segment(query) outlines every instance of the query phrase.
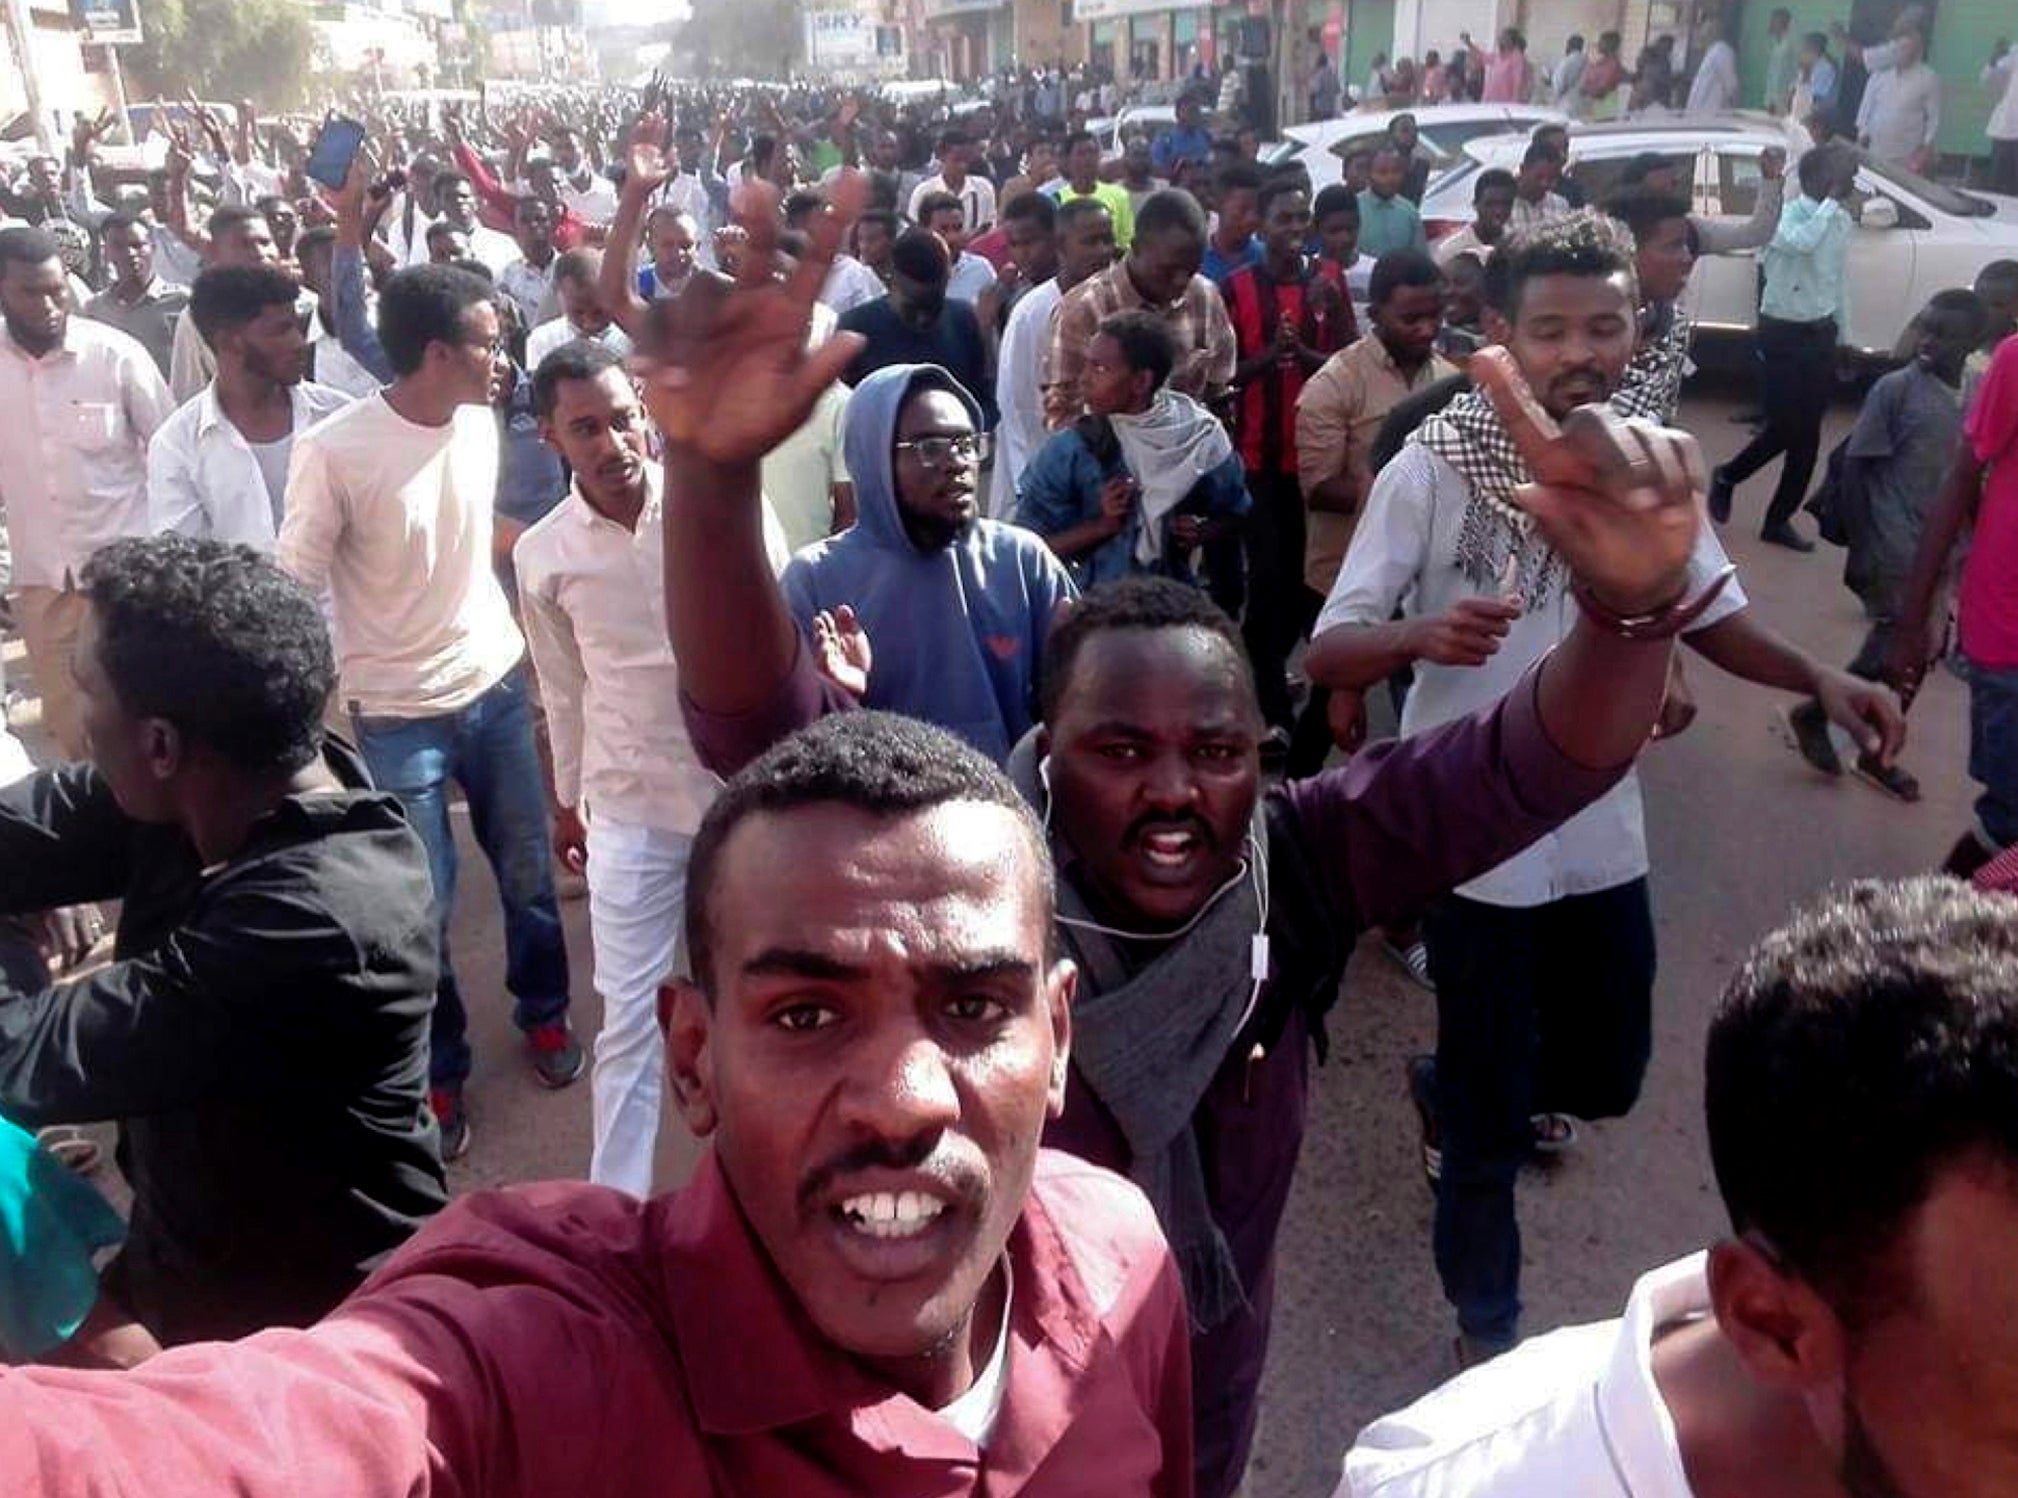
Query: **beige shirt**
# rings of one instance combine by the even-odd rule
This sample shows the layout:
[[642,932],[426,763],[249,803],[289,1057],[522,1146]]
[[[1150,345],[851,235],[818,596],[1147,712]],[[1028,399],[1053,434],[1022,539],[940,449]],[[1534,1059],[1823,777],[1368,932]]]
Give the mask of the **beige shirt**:
[[[1320,483],[1348,471],[1358,474],[1362,513],[1374,478],[1366,463],[1372,443],[1389,411],[1412,393],[1457,372],[1454,365],[1433,354],[1411,381],[1403,376],[1377,334],[1370,333],[1334,355],[1308,380],[1298,400],[1296,437],[1300,486],[1307,497]],[[1312,510],[1308,517],[1305,564],[1306,586],[1328,596],[1352,538],[1356,516]]]
[[[662,470],[648,466],[649,497],[634,531],[606,518],[574,487],[560,505],[523,533],[514,550],[522,615],[547,717],[556,798],[563,807],[587,805],[591,816],[691,836],[722,782],[702,765],[687,732],[680,704],[679,670],[668,640],[663,577]],[[768,508],[764,532],[774,571],[782,569],[788,554]]]
[[836,382],[824,392],[806,421],[762,460],[762,489],[783,527],[790,551],[794,551],[826,538],[834,529],[833,488],[851,482],[844,455],[844,421],[850,393],[848,386]]
[[382,393],[360,401],[295,439],[278,554],[281,565],[314,592],[329,591],[344,703],[366,717],[416,718],[450,714],[467,706],[505,676],[524,654],[524,644],[491,565],[492,513],[499,462],[499,435],[489,408],[465,404],[445,427],[418,426],[395,412]]
[[146,445],[174,408],[154,359],[136,339],[107,325],[73,314],[62,345],[39,358],[30,355],[0,326],[0,496],[6,503],[16,586],[66,587],[91,553],[111,540],[147,534]]
[[1467,224],[1462,228],[1436,241],[1431,247],[1431,254],[1437,265],[1446,269],[1458,255],[1469,253],[1483,263],[1489,261],[1495,247],[1479,240],[1475,225]]
[[1225,395],[1237,367],[1237,339],[1220,293],[1209,279],[1196,274],[1176,303],[1157,305],[1145,301],[1128,272],[1126,257],[1066,293],[1053,315],[1040,373],[1046,424],[1054,431],[1070,425],[1084,411],[1080,383],[1087,351],[1102,321],[1124,311],[1149,311],[1164,322],[1176,341],[1178,359],[1168,381],[1169,388],[1210,403]]

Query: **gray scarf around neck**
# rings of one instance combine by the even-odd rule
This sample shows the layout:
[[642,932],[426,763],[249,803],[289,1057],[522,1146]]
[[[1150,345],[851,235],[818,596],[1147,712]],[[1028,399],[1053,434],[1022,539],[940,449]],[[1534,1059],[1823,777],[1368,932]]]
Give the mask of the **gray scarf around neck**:
[[[1134,972],[1114,939],[1085,925],[1095,919],[1078,888],[1061,874],[1057,890],[1059,937],[1080,971],[1072,1016],[1072,1062],[1125,1137],[1131,1153],[1130,1177],[1148,1196],[1178,1262],[1194,1330],[1208,1331],[1250,1305],[1228,1244],[1212,1214],[1207,1178],[1191,1121],[1242,1027],[1255,991],[1251,965],[1252,940],[1259,931],[1267,876],[1267,830],[1259,800],[1248,830],[1257,878],[1244,875],[1152,960]],[[1006,769],[1021,793],[1049,823],[1048,792],[1038,779],[1034,731],[1013,750]]]

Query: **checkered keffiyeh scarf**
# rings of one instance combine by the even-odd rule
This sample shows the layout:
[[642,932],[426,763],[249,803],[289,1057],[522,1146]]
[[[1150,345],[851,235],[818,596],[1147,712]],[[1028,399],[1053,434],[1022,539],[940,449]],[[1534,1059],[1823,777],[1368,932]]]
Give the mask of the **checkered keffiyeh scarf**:
[[1476,588],[1498,594],[1517,590],[1527,611],[1537,610],[1552,598],[1566,571],[1559,557],[1538,533],[1533,519],[1513,501],[1514,491],[1534,477],[1483,391],[1471,390],[1457,396],[1442,412],[1426,420],[1410,438],[1449,464],[1466,484],[1469,500],[1457,543],[1456,565]]
[[[1637,349],[1610,404],[1623,418],[1643,418],[1664,426],[1672,426],[1678,409],[1681,386],[1690,366],[1689,354],[1695,323],[1672,306],[1661,310]],[[1665,330],[1659,325],[1664,317]]]

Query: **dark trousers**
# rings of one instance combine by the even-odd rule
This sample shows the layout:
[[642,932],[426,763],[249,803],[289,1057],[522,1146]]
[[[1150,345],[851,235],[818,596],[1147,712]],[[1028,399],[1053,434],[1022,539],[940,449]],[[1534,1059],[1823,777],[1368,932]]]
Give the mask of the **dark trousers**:
[[1766,528],[1786,523],[1803,502],[1817,461],[1822,424],[1834,389],[1837,328],[1832,318],[1800,324],[1760,315],[1757,338],[1765,425],[1743,451],[1723,468],[1724,477],[1735,487],[1776,457],[1785,454],[1783,467],[1764,521]]
[[1252,504],[1245,527],[1248,568],[1248,597],[1242,630],[1264,716],[1271,726],[1290,728],[1294,712],[1286,672],[1286,661],[1308,624],[1303,573],[1306,530],[1304,502],[1295,474],[1253,472],[1247,478]]
[[1441,1126],[1442,1172],[1437,1193],[1433,1247],[1439,1275],[1463,1333],[1486,1342],[1511,1342],[1519,1319],[1520,1240],[1515,1210],[1515,1177],[1532,1150],[1532,1114],[1556,1110],[1584,1118],[1621,1117],[1636,1101],[1650,1052],[1655,942],[1645,878],[1603,891],[1528,908],[1495,906],[1454,895],[1437,902],[1424,923],[1438,1003],[1437,1102]]
[[1992,150],[1990,191],[2006,195],[2018,195],[2018,139],[1993,139],[1991,143]]

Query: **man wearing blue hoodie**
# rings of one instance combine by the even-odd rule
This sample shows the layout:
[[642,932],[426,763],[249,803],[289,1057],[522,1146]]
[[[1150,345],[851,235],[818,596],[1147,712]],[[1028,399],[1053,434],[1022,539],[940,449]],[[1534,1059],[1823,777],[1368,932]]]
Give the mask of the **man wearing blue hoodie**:
[[780,579],[790,610],[808,631],[821,613],[850,608],[876,643],[877,655],[863,704],[919,717],[954,732],[999,763],[1034,722],[1034,677],[1053,616],[1077,592],[1065,568],[1036,534],[979,517],[976,500],[982,411],[974,395],[937,365],[903,364],[874,371],[852,393],[846,417],[843,452],[855,481],[859,518],[853,528],[799,552]]

